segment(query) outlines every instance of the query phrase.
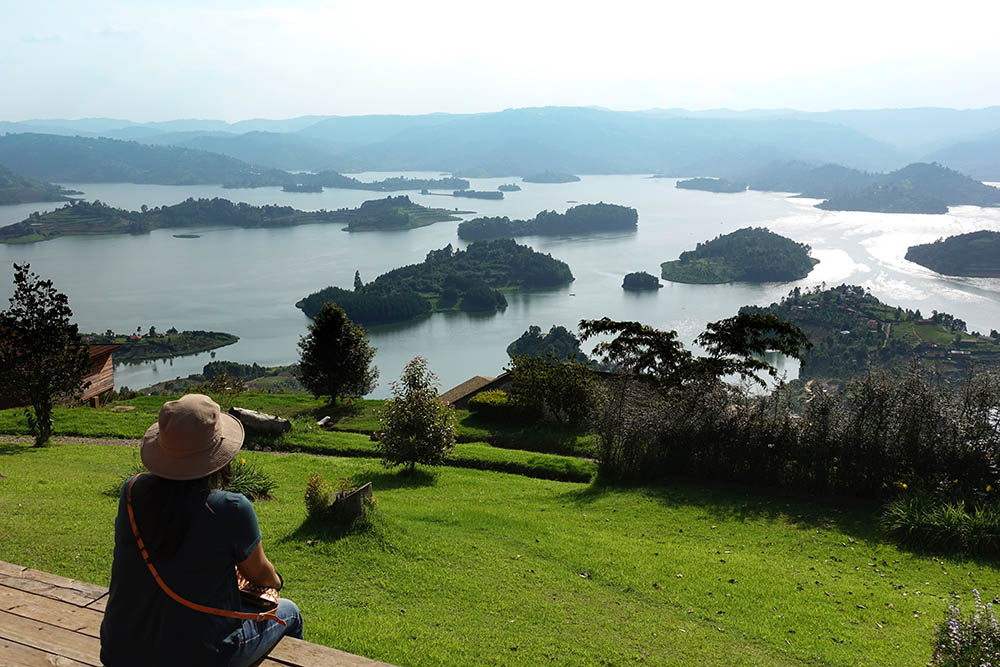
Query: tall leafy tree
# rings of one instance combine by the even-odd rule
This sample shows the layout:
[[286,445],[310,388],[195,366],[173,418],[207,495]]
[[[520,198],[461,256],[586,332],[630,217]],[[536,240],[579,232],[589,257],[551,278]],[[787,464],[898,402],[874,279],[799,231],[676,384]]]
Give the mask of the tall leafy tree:
[[14,264],[14,292],[10,299],[10,308],[0,314],[0,392],[4,397],[30,405],[28,420],[37,446],[47,443],[52,433],[52,409],[55,398],[78,396],[83,387],[83,379],[89,369],[89,349],[82,342],[76,325],[69,322],[72,314],[67,297],[54,288],[52,281],[42,279],[30,270],[30,264]]
[[408,465],[412,472],[417,464],[440,465],[455,445],[455,411],[438,397],[436,386],[436,376],[428,369],[426,360],[418,356],[411,360],[405,368],[399,381],[392,383],[392,398],[387,401],[380,417],[381,436],[378,442],[378,450],[386,466]]
[[372,391],[378,376],[378,370],[372,363],[376,349],[370,345],[365,330],[352,322],[341,308],[331,302],[327,302],[322,307],[309,327],[309,332],[297,343],[300,351],[300,381],[315,397],[328,396],[331,402],[342,396],[362,396]]

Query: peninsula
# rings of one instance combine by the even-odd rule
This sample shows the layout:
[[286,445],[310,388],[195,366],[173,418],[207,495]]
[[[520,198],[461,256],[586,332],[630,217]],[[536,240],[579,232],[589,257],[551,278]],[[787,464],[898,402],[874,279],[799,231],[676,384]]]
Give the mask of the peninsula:
[[573,207],[562,214],[551,211],[542,211],[530,220],[511,220],[506,217],[482,217],[462,222],[458,227],[458,237],[464,240],[471,240],[493,238],[507,238],[530,235],[556,235],[624,230],[633,231],[637,228],[638,214],[634,208],[600,202],[596,204],[586,204]]
[[454,197],[459,197],[494,200],[502,200],[504,196],[503,191],[479,191],[464,189],[460,190],[456,190],[452,193]]
[[1000,276],[1000,232],[983,230],[954,236],[928,244],[910,246],[904,258],[944,275],[996,278]]
[[346,224],[345,231],[408,229],[438,222],[458,219],[446,210],[428,208],[412,203],[406,195],[365,202],[357,209],[303,211],[287,206],[254,206],[244,203],[235,204],[225,199],[189,199],[175,205],[132,211],[111,207],[100,202],[75,201],[45,214],[34,213],[23,221],[0,228],[0,243],[19,243],[49,240],[60,236],[127,233],[145,233],[157,228],[182,228],[212,226],[229,226],[247,228],[282,227],[306,224]]
[[0,205],[6,205],[39,202],[72,201],[70,195],[80,195],[78,191],[68,190],[56,185],[39,181],[24,176],[0,165]]
[[240,339],[237,335],[221,332],[194,330],[178,332],[175,328],[168,329],[165,333],[159,333],[151,326],[147,334],[119,334],[109,330],[103,334],[82,334],[82,340],[89,344],[119,344],[120,348],[114,351],[113,358],[115,363],[137,363],[142,361],[163,359],[196,354],[233,344]]
[[456,310],[488,312],[506,308],[507,302],[500,289],[559,287],[573,280],[573,275],[565,263],[508,239],[473,242],[466,250],[455,250],[450,244],[444,248],[430,251],[422,263],[401,267],[381,275],[369,284],[363,284],[358,277],[354,290],[330,286],[306,296],[296,304],[309,317],[314,317],[325,302],[332,301],[342,308],[352,320],[360,324],[373,325],[405,321],[436,311]]
[[740,312],[773,314],[801,328],[812,342],[812,348],[803,355],[799,378],[844,381],[861,374],[874,366],[902,367],[916,357],[948,374],[966,373],[970,361],[979,367],[1000,365],[1000,338],[967,332],[966,322],[947,313],[935,312],[927,319],[919,312],[883,303],[860,286],[841,285],[832,289],[794,290],[779,302],[766,307],[746,306]]
[[818,261],[809,257],[809,246],[771,232],[767,229],[747,227],[697,245],[695,250],[682,252],[678,260],[665,262],[661,265],[662,277],[673,282],[696,284],[717,284],[737,281],[754,282],[785,282],[804,278]]

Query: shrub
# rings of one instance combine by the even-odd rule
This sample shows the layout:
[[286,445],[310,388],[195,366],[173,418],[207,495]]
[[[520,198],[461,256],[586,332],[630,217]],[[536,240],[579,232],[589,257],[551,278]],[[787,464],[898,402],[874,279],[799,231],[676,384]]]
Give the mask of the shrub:
[[328,510],[332,502],[333,494],[332,490],[328,483],[318,474],[310,476],[307,482],[304,500],[307,511],[307,515],[311,518],[315,518],[323,516]]
[[506,420],[516,416],[516,408],[510,403],[507,392],[500,390],[488,390],[477,394],[470,398],[467,406],[469,411],[486,420],[493,421]]
[[971,616],[963,616],[957,604],[950,606],[943,621],[937,628],[931,665],[939,667],[962,667],[972,665],[982,666],[1000,664],[1000,632],[993,605],[988,603],[984,605],[977,590],[973,590],[975,609]]
[[575,361],[561,363],[548,359],[517,354],[512,360],[509,369],[512,379],[508,400],[522,409],[527,415],[552,419],[561,424],[575,426],[582,425],[590,419],[594,405],[594,373],[583,363]]
[[435,388],[436,376],[428,370],[426,360],[418,356],[407,364],[399,381],[391,384],[393,396],[385,404],[379,420],[381,433],[377,445],[378,452],[387,467],[403,464],[408,464],[412,472],[418,462],[427,465],[441,465],[454,446],[456,422],[453,409],[441,401]]
[[908,497],[894,500],[885,507],[881,519],[884,529],[897,540],[915,547],[990,556],[995,555],[1000,549],[1000,509],[992,506],[977,506],[969,510],[964,501],[950,502],[918,497]]
[[277,483],[258,466],[255,461],[240,457],[232,462],[231,467],[232,478],[226,490],[242,494],[252,501],[265,500],[272,498],[271,492],[277,487]]

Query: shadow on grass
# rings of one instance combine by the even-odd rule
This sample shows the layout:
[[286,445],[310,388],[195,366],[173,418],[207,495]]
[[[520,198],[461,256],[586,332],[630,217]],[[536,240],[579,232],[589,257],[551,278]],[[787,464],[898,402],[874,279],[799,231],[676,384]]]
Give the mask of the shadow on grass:
[[22,454],[30,452],[36,452],[47,448],[51,446],[50,444],[46,444],[40,447],[36,447],[31,444],[0,443],[0,456],[6,456]]
[[496,446],[510,449],[575,456],[593,456],[593,448],[585,445],[581,446],[578,441],[580,437],[588,435],[587,430],[547,423],[498,423],[472,414],[460,421],[457,439],[461,442],[479,442],[484,440]]
[[318,420],[323,418],[329,416],[334,423],[344,419],[354,418],[366,413],[365,404],[359,401],[349,403],[345,401],[338,401],[334,404],[328,404],[318,407],[305,409],[297,413],[297,416],[310,416]]
[[811,531],[836,530],[858,541],[860,547],[875,547],[879,544],[892,544],[902,551],[918,557],[944,557],[967,560],[978,565],[995,568],[1000,564],[1000,556],[970,554],[953,549],[933,548],[896,539],[880,526],[881,506],[874,501],[838,496],[817,497],[782,489],[744,486],[711,482],[698,483],[690,480],[669,480],[660,485],[633,485],[610,483],[598,480],[582,489],[574,489],[560,495],[567,501],[582,506],[616,495],[626,496],[636,494],[655,501],[666,507],[694,507],[702,510],[706,521],[743,521],[773,523],[780,522]]
[[352,480],[357,487],[367,482],[372,482],[373,491],[377,496],[377,492],[397,489],[416,488],[434,486],[437,482],[437,472],[428,470],[424,468],[417,468],[411,472],[407,467],[400,470],[387,470],[383,468],[369,467],[352,475]]

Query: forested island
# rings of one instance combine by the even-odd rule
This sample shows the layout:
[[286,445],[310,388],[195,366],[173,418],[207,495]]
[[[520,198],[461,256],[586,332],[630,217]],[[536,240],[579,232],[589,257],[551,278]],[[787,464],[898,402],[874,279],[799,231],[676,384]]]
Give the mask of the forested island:
[[323,188],[364,190],[383,192],[440,189],[448,190],[467,189],[470,185],[466,179],[447,177],[435,179],[425,178],[392,177],[377,181],[367,182],[343,175],[336,171],[326,170],[313,173],[299,173],[293,174],[279,170],[268,170],[261,172],[247,173],[240,178],[223,181],[222,187],[229,189],[280,186],[284,188],[292,187],[301,192],[312,192],[319,191]]
[[508,183],[510,184],[504,184],[500,185],[497,189],[502,192],[512,192],[521,191],[521,187],[515,183]]
[[0,205],[6,205],[39,202],[71,201],[70,195],[80,195],[78,191],[68,190],[60,186],[35,180],[21,175],[0,165]]
[[482,217],[462,222],[458,228],[458,237],[464,240],[472,240],[492,238],[509,238],[528,235],[556,235],[608,231],[633,230],[637,227],[638,215],[634,208],[600,202],[596,204],[586,204],[573,207],[561,214],[551,211],[542,211],[530,220],[511,220],[506,217]]
[[661,265],[662,277],[669,281],[696,284],[715,284],[738,281],[755,282],[784,282],[804,278],[818,261],[809,257],[810,247],[774,233],[765,228],[747,227],[703,243],[698,243],[695,250],[682,252],[678,260],[665,262]]
[[927,319],[920,312],[884,304],[860,286],[841,285],[832,289],[794,290],[780,302],[766,307],[746,306],[740,312],[772,313],[801,327],[814,346],[804,354],[800,375],[803,380],[846,380],[863,373],[872,366],[902,366],[917,356],[947,373],[964,372],[969,363],[993,365],[1000,363],[1000,338],[967,333],[965,322],[946,313],[933,312]]
[[238,341],[239,337],[232,334],[221,332],[194,330],[178,332],[174,327],[163,333],[158,333],[154,327],[150,327],[147,333],[121,334],[109,330],[102,334],[83,334],[82,339],[89,344],[117,344],[122,346],[113,353],[114,363],[135,363],[149,360],[166,359],[200,353],[229,345]]
[[694,179],[680,180],[677,181],[675,187],[681,189],[687,189],[700,190],[718,193],[736,193],[746,191],[747,187],[746,183],[739,183],[719,178],[692,178]]
[[465,189],[460,190],[456,190],[452,193],[454,197],[460,197],[493,200],[502,200],[504,195],[503,191],[477,191]]
[[227,384],[240,387],[248,391],[274,393],[302,393],[306,391],[298,379],[299,367],[295,364],[285,366],[265,367],[256,363],[246,364],[229,361],[212,361],[205,365],[201,372],[161,382],[145,388],[141,392],[150,395],[175,396],[179,394],[198,392],[206,393],[216,389],[204,385],[224,376]]
[[499,289],[533,287],[554,287],[573,281],[573,275],[565,263],[508,239],[474,242],[465,250],[455,250],[450,244],[443,249],[429,251],[423,263],[393,269],[365,285],[357,275],[353,291],[332,286],[309,295],[295,304],[309,317],[314,317],[326,301],[332,301],[342,308],[353,321],[367,325],[375,325],[408,320],[431,312],[444,310],[491,311],[506,307],[507,301]]
[[577,336],[562,326],[552,326],[547,334],[542,334],[541,328],[532,324],[519,338],[509,344],[505,351],[511,358],[521,355],[549,359],[553,362],[572,360],[586,364],[589,360],[586,354],[581,351],[580,342]]
[[545,171],[531,174],[522,178],[523,182],[552,184],[576,182],[581,180],[579,177],[570,173],[547,170]]
[[949,237],[927,244],[923,244],[909,247],[905,258],[939,273],[947,275],[975,277],[1000,277],[1000,232],[983,230]]
[[625,274],[622,285],[623,290],[636,291],[656,290],[662,288],[663,286],[656,277],[646,272],[634,272]]
[[347,224],[346,230],[353,231],[408,229],[438,222],[458,219],[445,210],[428,208],[412,203],[405,194],[384,199],[365,202],[357,209],[324,210],[308,212],[285,206],[255,206],[219,198],[197,200],[190,198],[176,205],[148,208],[144,206],[141,211],[130,211],[109,206],[100,202],[75,201],[51,212],[33,214],[23,221],[0,228],[0,243],[19,243],[41,241],[68,235],[131,233],[145,233],[155,229],[212,226],[231,226],[245,228],[280,227],[307,224]]

